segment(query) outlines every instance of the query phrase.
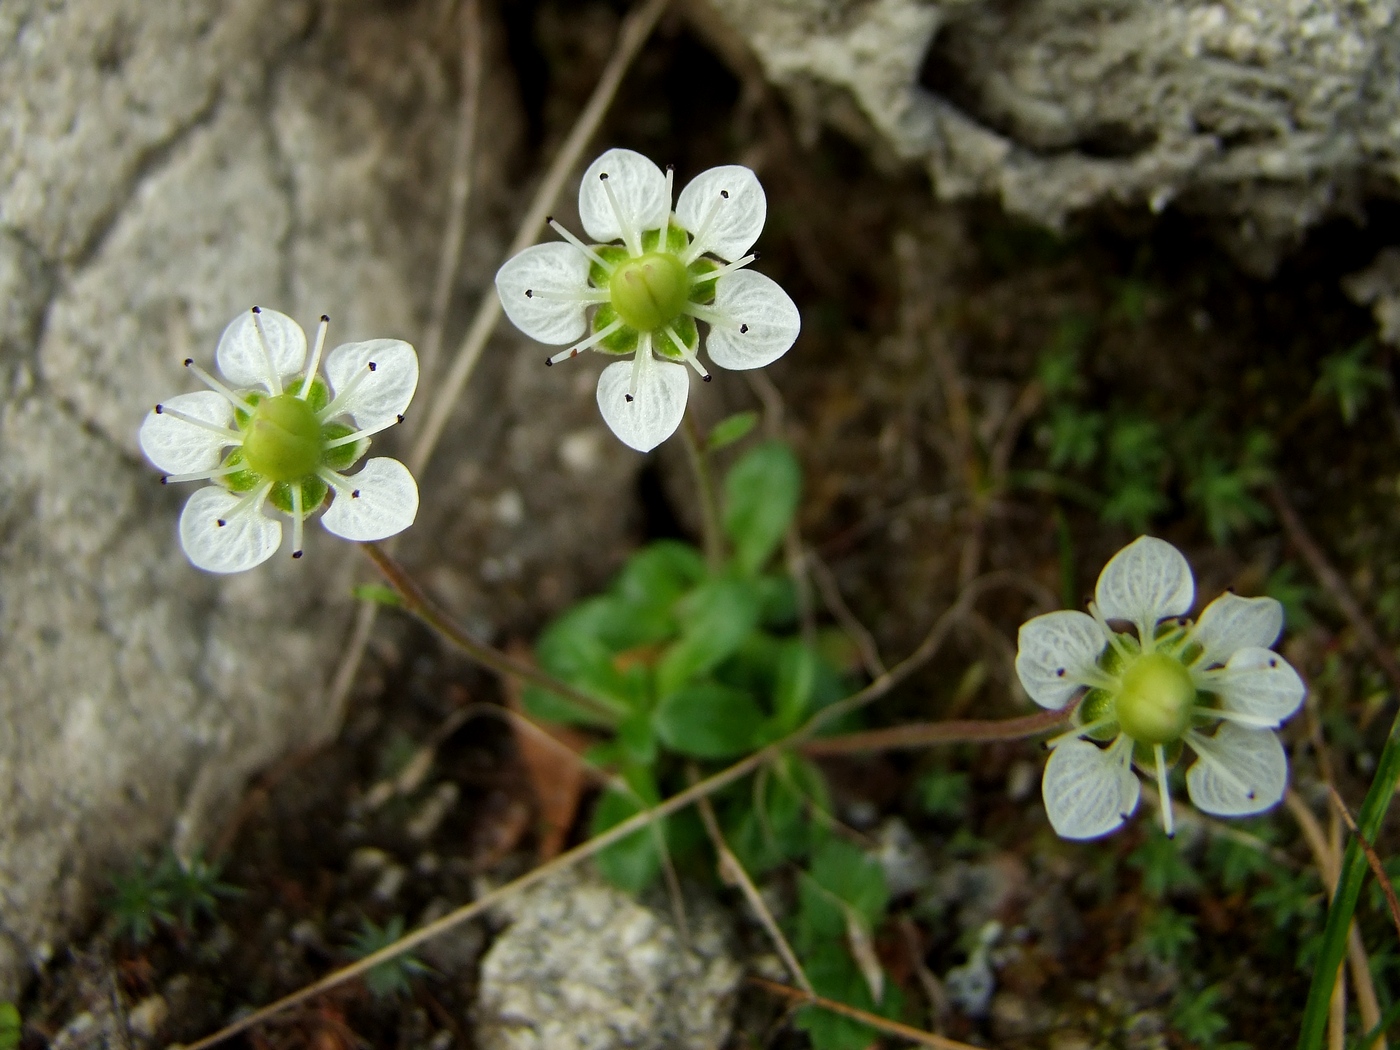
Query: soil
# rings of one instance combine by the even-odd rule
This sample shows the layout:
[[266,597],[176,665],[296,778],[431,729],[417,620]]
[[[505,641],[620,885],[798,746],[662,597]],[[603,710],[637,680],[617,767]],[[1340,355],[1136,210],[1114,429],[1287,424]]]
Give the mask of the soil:
[[[684,18],[670,15],[629,76],[599,139],[677,165],[678,182],[714,163],[738,160],[759,170],[771,204],[760,264],[803,307],[803,337],[769,375],[785,402],[785,426],[807,473],[800,528],[888,659],[909,652],[971,574],[1007,569],[1079,604],[1107,557],[1135,535],[1068,489],[1046,489],[1049,407],[1042,402],[1008,430],[1049,347],[1082,318],[1077,405],[1154,420],[1171,442],[1230,459],[1253,430],[1271,435],[1268,468],[1389,637],[1400,627],[1400,528],[1396,497],[1400,424],[1388,351],[1375,346],[1371,362],[1385,379],[1349,424],[1319,381],[1325,359],[1372,336],[1371,316],[1344,298],[1338,280],[1368,265],[1399,217],[1391,204],[1322,228],[1268,280],[1243,275],[1190,215],[1099,212],[1059,235],[1018,225],[990,205],[940,206],[919,172],[885,170],[834,131],[801,141],[780,95],[732,72]],[[339,741],[318,753],[291,756],[250,788],[213,851],[238,894],[190,930],[163,930],[144,947],[114,935],[105,915],[22,1002],[27,1046],[42,1046],[76,1016],[115,1001],[128,1012],[159,993],[169,1010],[158,1041],[188,1041],[345,963],[363,922],[419,924],[534,863],[533,798],[507,729],[489,717],[470,720],[442,742],[420,783],[372,808],[366,797],[469,702],[500,703],[499,687],[392,612],[385,614]],[[939,976],[967,958],[969,929],[993,914],[1009,932],[995,956],[999,990],[986,1017],[944,1016],[947,1035],[996,1047],[1284,1045],[1292,1040],[1309,973],[1296,959],[1315,918],[1279,929],[1272,911],[1252,901],[1264,882],[1228,889],[1208,860],[1214,833],[1182,835],[1179,848],[1195,876],[1156,894],[1137,850],[1153,840],[1151,809],[1107,842],[1079,846],[1053,838],[1038,798],[1040,750],[1029,743],[885,755],[828,763],[842,819],[870,835],[891,815],[906,822],[941,880],[937,906],[903,903],[923,942],[922,963]],[[1204,598],[1230,587],[1259,594],[1272,578],[1307,586],[1285,652],[1315,689],[1309,710],[1286,730],[1296,784],[1306,793],[1319,782],[1308,726],[1326,726],[1338,788],[1354,807],[1364,794],[1395,703],[1267,510],[1218,541],[1196,499],[1185,452],[1156,475],[1164,502],[1150,527],[1188,553]],[[436,974],[414,979],[409,994],[377,998],[355,983],[258,1031],[248,1046],[470,1047],[474,960],[492,932],[482,925],[421,956]],[[508,2],[499,14],[529,123],[521,172],[537,170],[569,125],[606,59],[619,7],[559,2]],[[1010,667],[1023,599],[989,600],[938,659],[874,710],[871,723],[1025,714]],[[640,476],[638,534],[600,540],[599,558],[612,565],[646,538],[695,534],[683,460],[666,450]],[[746,990],[732,1047],[805,1045],[783,1026],[783,1004]],[[916,784],[933,767],[967,774],[970,800],[958,816],[929,816],[919,805]],[[1166,906],[1192,920],[1196,941],[1172,963],[1143,950],[1142,925]],[[1373,953],[1384,1007],[1394,975],[1394,935],[1383,913],[1362,905],[1360,928]],[[1218,984],[1228,1029],[1207,1041],[1181,1020],[1183,997]],[[1302,872],[1312,861],[1287,813],[1278,811],[1248,825]],[[910,1002],[924,1002],[912,960],[893,923],[878,946]],[[714,384],[710,415],[759,404],[745,381],[726,375]],[[559,609],[539,608],[510,626],[513,638],[528,639]],[[990,451],[1002,440],[1009,468],[998,476]],[[1072,475],[1089,490],[1101,481],[1092,466]],[[1393,829],[1376,845],[1388,857],[1400,843]],[[1248,495],[1268,507],[1257,478]]]

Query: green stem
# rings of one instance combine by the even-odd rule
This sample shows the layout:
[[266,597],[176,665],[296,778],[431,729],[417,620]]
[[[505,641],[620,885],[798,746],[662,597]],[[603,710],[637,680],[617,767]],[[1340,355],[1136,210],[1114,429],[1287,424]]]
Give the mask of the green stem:
[[[1331,996],[1337,974],[1347,947],[1348,934],[1364,879],[1368,870],[1367,858],[1357,838],[1353,836],[1345,851],[1339,880],[1328,912],[1326,925],[1301,1024],[1298,1050],[1321,1050],[1329,1018]],[[1400,715],[1397,715],[1378,764],[1374,778],[1357,818],[1359,834],[1368,841],[1375,841],[1400,777]]]
[[723,565],[724,556],[721,526],[714,486],[707,453],[701,436],[691,414],[688,410],[683,419],[682,434],[694,475],[701,510],[703,543],[708,566],[713,572]]
[[616,726],[620,713],[600,700],[557,679],[532,664],[517,660],[491,646],[477,640],[432,602],[400,564],[377,543],[367,542],[359,545],[399,596],[405,609],[477,663],[503,676],[511,676],[564,698],[611,726]]

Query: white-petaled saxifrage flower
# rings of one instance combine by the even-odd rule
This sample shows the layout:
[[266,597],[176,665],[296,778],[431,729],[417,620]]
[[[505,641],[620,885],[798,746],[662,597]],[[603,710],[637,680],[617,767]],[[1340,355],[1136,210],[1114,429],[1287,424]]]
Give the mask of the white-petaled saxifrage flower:
[[321,521],[328,531],[352,541],[382,540],[413,523],[418,505],[417,485],[405,465],[391,458],[371,458],[356,474],[344,474],[366,454],[370,436],[401,422],[419,380],[415,349],[402,340],[378,339],[341,345],[325,355],[324,377],[317,375],[330,319],[322,316],[308,367],[306,334],[294,320],[279,312],[254,307],[228,324],[217,345],[216,362],[224,383],[188,359],[183,363],[210,388],[162,401],[146,418],[138,434],[142,449],[155,466],[168,474],[161,481],[212,481],[189,498],[180,517],[179,534],[183,549],[195,567],[218,573],[241,572],[262,563],[280,547],[283,526],[272,509],[291,517],[293,558],[301,557],[304,519],[331,501]]
[[547,360],[550,365],[590,349],[614,356],[634,355],[632,361],[611,363],[601,374],[596,395],[605,422],[626,445],[645,453],[674,433],[683,416],[689,389],[687,364],[708,382],[709,374],[696,355],[701,343],[697,320],[709,326],[705,349],[712,363],[731,370],[755,369],[770,364],[790,349],[800,330],[799,312],[789,296],[770,278],[746,268],[755,258],[749,253],[766,219],[766,197],[753,170],[732,164],[703,171],[682,190],[672,210],[673,175],[634,151],[612,148],[594,161],[581,180],[578,209],[584,230],[595,243],[589,246],[550,219],[563,241],[532,246],[506,262],[496,274],[496,287],[507,315],[522,332],[543,343],[569,346]]
[[[1101,571],[1090,613],[1059,611],[1037,616],[1020,628],[1015,668],[1022,685],[1040,706],[1059,710],[1082,692],[1084,697],[1072,715],[1076,728],[1053,740],[1041,787],[1048,815],[1055,832],[1068,839],[1089,839],[1115,831],[1134,812],[1141,792],[1133,765],[1158,782],[1165,831],[1174,832],[1168,775],[1188,745],[1197,758],[1186,774],[1187,790],[1196,808],[1219,817],[1259,814],[1282,800],[1288,777],[1287,759],[1275,729],[1301,705],[1306,689],[1297,672],[1272,649],[1283,628],[1283,607],[1271,597],[1243,598],[1227,592],[1209,604],[1194,623],[1186,617],[1195,600],[1195,584],[1185,557],[1166,541],[1144,536],[1117,553]],[[1130,624],[1136,631],[1115,630],[1111,623]]]

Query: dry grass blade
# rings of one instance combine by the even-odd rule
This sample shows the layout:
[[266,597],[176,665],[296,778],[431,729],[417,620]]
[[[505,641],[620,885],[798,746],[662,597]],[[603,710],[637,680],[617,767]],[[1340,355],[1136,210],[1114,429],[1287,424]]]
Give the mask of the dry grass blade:
[[1073,707],[1059,710],[1042,712],[1014,719],[998,720],[952,720],[941,722],[909,724],[813,740],[802,745],[803,752],[810,756],[823,756],[931,746],[946,743],[1006,741],[1031,737],[1055,730],[1067,723]]
[[921,1030],[830,999],[805,993],[799,989],[751,975],[748,980],[755,985],[798,1004],[810,1005],[863,1023],[885,1034],[901,1038],[917,1044],[943,1050],[981,1050],[969,1044]]
[[1367,858],[1369,865],[1385,896],[1392,921],[1400,936],[1400,903],[1390,879],[1378,854],[1371,843],[1361,834],[1349,810],[1334,787],[1328,784],[1330,798],[1350,832],[1357,840]]

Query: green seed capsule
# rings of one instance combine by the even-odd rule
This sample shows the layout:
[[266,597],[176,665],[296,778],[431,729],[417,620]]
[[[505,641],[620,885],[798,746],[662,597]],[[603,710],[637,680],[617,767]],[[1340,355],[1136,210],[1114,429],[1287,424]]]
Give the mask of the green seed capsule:
[[1156,653],[1139,657],[1128,664],[1121,679],[1122,683],[1116,706],[1116,713],[1122,730],[1136,742],[1148,744],[1165,744],[1178,740],[1190,724],[1191,711],[1196,697],[1196,690],[1188,671],[1178,660],[1166,654]]
[[628,261],[618,266],[612,275],[609,284],[611,302],[624,324],[636,330],[645,332],[654,331],[674,322],[681,314],[689,295],[691,283],[689,274],[676,256],[665,253],[650,253]]
[[314,473],[321,460],[323,445],[321,426],[312,407],[306,402],[289,393],[259,401],[245,429],[243,453],[249,469],[266,478],[280,482],[296,481]]

